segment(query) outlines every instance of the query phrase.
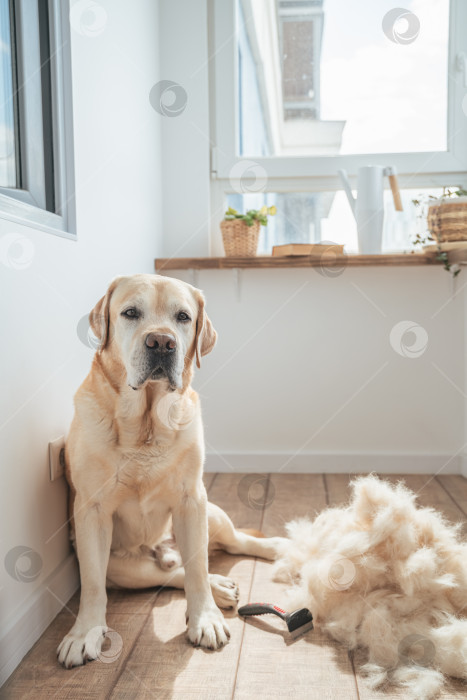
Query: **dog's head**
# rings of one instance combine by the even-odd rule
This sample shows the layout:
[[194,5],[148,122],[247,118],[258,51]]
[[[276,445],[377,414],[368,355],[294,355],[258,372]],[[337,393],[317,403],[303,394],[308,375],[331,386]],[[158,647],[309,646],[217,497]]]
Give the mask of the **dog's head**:
[[215,344],[217,335],[205,311],[205,301],[201,291],[188,284],[178,280],[150,274],[140,274],[115,279],[90,314],[90,326],[100,342],[99,353],[107,353],[124,367],[128,384],[136,391],[148,382],[161,381],[168,383],[171,389],[183,387],[183,375],[196,356],[197,367],[200,367],[200,358],[210,352]]

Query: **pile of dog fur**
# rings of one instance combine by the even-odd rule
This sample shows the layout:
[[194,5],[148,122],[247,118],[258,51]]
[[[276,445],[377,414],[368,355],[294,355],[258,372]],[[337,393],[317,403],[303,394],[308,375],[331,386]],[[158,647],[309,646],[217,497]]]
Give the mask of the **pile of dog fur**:
[[437,696],[447,675],[467,680],[467,544],[460,539],[459,527],[447,523],[440,514],[432,509],[417,507],[414,494],[401,484],[395,486],[372,475],[356,479],[352,484],[352,495],[348,507],[330,508],[318,515],[313,522],[304,518],[288,523],[287,530],[291,540],[276,564],[276,578],[294,583],[289,592],[291,607],[309,607],[318,626],[351,649],[364,648],[368,662],[359,667],[375,690],[389,683],[405,687],[408,697],[426,700]]

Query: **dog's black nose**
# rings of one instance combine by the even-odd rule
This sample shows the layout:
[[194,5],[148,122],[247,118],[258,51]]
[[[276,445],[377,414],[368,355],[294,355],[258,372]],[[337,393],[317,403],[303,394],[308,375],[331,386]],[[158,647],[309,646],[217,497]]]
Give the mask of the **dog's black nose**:
[[163,353],[170,352],[174,352],[176,348],[176,340],[174,336],[168,333],[158,333],[155,332],[148,334],[145,340],[145,343],[148,348],[159,351]]

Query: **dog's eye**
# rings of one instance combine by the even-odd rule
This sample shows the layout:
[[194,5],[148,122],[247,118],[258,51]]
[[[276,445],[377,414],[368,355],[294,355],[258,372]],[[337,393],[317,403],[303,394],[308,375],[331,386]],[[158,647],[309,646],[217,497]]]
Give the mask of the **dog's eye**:
[[134,319],[139,318],[140,314],[136,308],[132,307],[123,311],[121,315],[127,318]]
[[189,315],[185,312],[182,311],[181,313],[180,311],[177,317],[177,320],[182,322],[186,322],[191,320]]

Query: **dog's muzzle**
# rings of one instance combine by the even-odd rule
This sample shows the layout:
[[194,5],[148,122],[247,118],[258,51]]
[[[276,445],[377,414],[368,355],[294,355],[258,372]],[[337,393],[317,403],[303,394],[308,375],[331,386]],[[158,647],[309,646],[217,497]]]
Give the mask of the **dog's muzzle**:
[[174,369],[177,344],[176,339],[171,333],[162,333],[152,332],[147,335],[145,339],[145,343],[148,362],[150,369],[150,379],[158,379],[166,377],[170,380]]
[[183,369],[183,363],[180,364],[180,356],[184,357],[182,348],[178,348],[176,337],[172,334],[167,332],[151,332],[145,337],[143,346],[137,355],[137,366],[136,377],[128,383],[134,390],[138,389],[148,381],[167,380],[171,389],[181,388],[182,382],[181,373]]

